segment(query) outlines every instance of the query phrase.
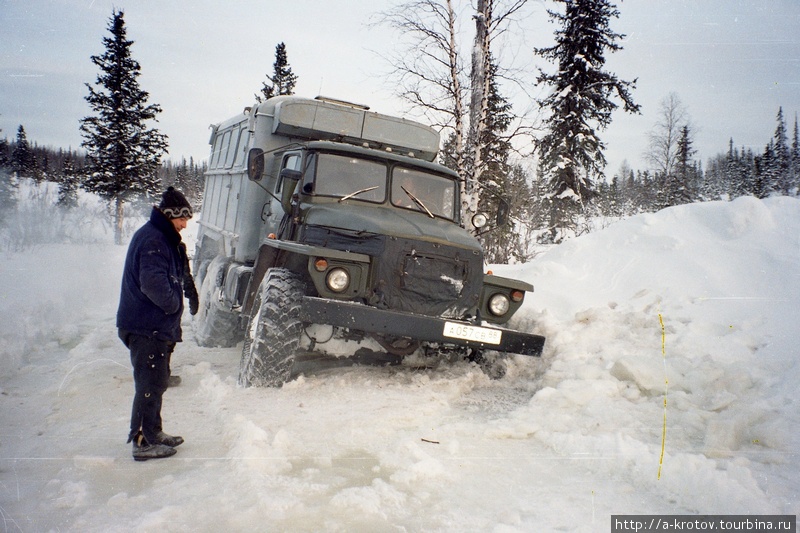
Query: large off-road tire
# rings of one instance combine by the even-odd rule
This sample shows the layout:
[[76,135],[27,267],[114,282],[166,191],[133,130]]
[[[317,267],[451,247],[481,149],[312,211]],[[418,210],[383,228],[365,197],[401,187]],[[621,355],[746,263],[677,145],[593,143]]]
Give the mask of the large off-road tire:
[[199,303],[198,312],[195,316],[193,322],[195,340],[200,347],[231,347],[236,345],[241,337],[238,321],[238,315],[223,308],[219,300],[221,288],[220,283],[224,274],[224,270],[227,266],[227,259],[221,256],[217,256],[207,266],[203,265],[199,270],[203,274],[201,286],[199,292]]
[[253,313],[244,335],[244,341],[239,374],[239,384],[243,386],[266,386],[279,387],[290,378],[303,327],[299,317],[302,298],[305,290],[304,283],[291,271],[281,268],[272,268],[266,272],[253,305]]

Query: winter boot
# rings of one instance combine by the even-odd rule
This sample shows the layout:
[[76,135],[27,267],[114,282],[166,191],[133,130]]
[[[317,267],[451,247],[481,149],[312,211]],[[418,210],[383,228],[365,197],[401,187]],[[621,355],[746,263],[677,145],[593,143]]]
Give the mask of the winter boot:
[[168,387],[175,387],[181,384],[181,377],[177,375],[170,375],[168,379]]
[[162,444],[150,444],[144,439],[143,435],[139,434],[133,440],[133,446],[132,455],[135,461],[145,461],[151,459],[170,457],[176,453],[176,450],[172,447]]
[[155,442],[158,444],[162,444],[170,447],[174,447],[178,446],[184,442],[183,438],[179,436],[172,436],[167,434],[160,430],[155,437]]

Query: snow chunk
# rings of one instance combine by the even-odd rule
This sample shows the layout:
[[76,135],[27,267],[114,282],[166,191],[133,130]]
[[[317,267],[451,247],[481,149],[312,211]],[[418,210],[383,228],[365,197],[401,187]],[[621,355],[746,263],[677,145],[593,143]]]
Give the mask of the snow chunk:
[[[665,391],[667,377],[665,373],[664,361],[659,357],[641,357],[627,356],[621,358],[615,362],[611,369],[611,375],[622,381],[630,381],[636,384],[641,391],[650,395],[654,395]],[[672,381],[668,386],[673,387]]]

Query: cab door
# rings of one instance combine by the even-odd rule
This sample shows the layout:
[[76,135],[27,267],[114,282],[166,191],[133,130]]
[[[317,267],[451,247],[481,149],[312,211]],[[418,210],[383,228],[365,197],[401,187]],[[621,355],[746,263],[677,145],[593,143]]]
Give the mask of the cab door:
[[267,235],[272,234],[278,235],[280,228],[281,222],[286,214],[284,212],[279,200],[283,192],[284,185],[281,178],[281,171],[287,169],[300,171],[302,167],[303,152],[299,151],[293,151],[276,155],[275,168],[276,168],[273,193],[270,197],[269,202],[266,206],[262,216],[266,224],[266,231]]

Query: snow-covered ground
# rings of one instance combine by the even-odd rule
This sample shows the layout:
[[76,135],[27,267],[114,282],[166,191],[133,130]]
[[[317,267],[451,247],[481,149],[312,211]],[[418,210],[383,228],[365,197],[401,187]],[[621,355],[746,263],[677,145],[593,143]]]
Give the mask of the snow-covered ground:
[[728,514],[800,514],[800,410],[797,397],[800,282],[800,200],[785,198],[740,200],[683,206],[632,218],[553,248],[526,265],[493,267],[497,274],[521,277],[537,287],[512,325],[547,336],[546,352],[542,360],[514,357],[503,380],[491,380],[472,364],[452,363],[428,369],[405,367],[351,367],[308,373],[279,389],[238,388],[235,379],[241,349],[204,349],[193,343],[189,313],[173,365],[184,382],[164,395],[165,430],[187,439],[172,459],[134,463],[126,440],[133,387],[128,353],[116,336],[114,320],[125,247],[108,244],[56,245],[0,256],[0,531],[609,531],[611,514],[681,513]]

